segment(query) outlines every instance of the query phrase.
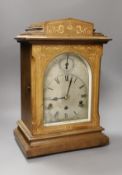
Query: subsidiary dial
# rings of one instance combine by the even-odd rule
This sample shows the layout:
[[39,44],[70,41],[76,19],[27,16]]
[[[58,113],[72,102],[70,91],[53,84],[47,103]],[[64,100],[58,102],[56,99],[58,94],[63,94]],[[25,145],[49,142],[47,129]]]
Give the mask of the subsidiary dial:
[[72,70],[74,66],[74,60],[72,59],[70,54],[69,53],[65,53],[67,54],[64,54],[62,59],[61,59],[59,63],[59,67],[66,73],[70,71],[72,71]]

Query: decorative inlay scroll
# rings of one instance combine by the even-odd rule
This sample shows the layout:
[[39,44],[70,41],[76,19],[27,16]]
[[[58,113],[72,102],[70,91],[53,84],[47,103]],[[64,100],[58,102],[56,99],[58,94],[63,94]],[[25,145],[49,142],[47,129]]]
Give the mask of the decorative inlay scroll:
[[39,23],[31,25],[27,30],[28,32],[32,31],[34,35],[34,31],[38,33],[40,33],[39,32],[48,37],[75,37],[88,36],[92,36],[93,34],[93,24],[88,22],[82,21],[77,19],[69,18],[65,18],[67,19],[57,20],[50,21],[43,23]]
[[81,36],[91,36],[93,33],[93,24],[85,22],[78,20],[76,20],[68,18],[68,19],[56,21],[52,21],[52,22],[45,23],[46,33],[49,36],[65,36],[69,37],[72,36],[76,37]]

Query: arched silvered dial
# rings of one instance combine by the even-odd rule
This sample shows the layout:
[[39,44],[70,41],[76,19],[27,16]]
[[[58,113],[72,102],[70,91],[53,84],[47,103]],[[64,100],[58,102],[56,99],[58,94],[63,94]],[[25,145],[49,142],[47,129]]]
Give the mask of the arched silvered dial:
[[88,121],[89,117],[89,86],[89,74],[87,68],[87,67],[81,58],[80,58],[74,54],[70,53],[66,53],[56,57],[53,62],[49,64],[45,77],[44,90],[44,124],[46,125],[63,124],[78,122]]

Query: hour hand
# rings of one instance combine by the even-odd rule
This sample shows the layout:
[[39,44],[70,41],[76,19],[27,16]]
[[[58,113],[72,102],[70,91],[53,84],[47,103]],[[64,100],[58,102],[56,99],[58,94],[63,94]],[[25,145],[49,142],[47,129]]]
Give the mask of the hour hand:
[[51,100],[56,101],[60,99],[65,99],[65,97],[58,97],[50,98],[51,97],[44,99],[46,100]]

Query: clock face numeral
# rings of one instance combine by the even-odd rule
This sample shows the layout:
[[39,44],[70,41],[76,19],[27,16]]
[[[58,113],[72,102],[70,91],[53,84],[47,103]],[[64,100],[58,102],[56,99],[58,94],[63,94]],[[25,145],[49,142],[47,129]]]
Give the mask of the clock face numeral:
[[50,90],[54,90],[54,89],[50,87],[46,87]]
[[83,101],[81,101],[83,100],[79,101],[79,107],[84,107]]
[[47,108],[49,110],[53,108],[53,105],[50,103]]
[[78,114],[75,110],[74,112],[74,115],[75,119],[79,119],[80,118],[79,115],[80,117],[79,112]]
[[57,84],[60,84],[60,82],[58,78],[56,76],[55,80]]
[[66,113],[64,113],[65,119],[68,119],[68,114]]
[[87,94],[82,94],[81,96],[82,98],[87,97]]
[[85,66],[85,65],[81,59],[73,54],[69,53],[67,54],[63,54],[58,57],[54,59],[56,63],[52,63],[49,67],[49,72],[46,72],[46,76],[45,85],[46,85],[44,93],[44,123],[48,125],[52,124],[63,123],[77,122],[82,122],[83,119],[88,120],[88,98],[88,91],[89,87],[88,84],[89,82],[88,71]]
[[75,78],[74,83],[76,83],[77,79],[78,78]]
[[68,81],[69,80],[69,76],[67,75],[65,75],[65,81]]
[[54,115],[55,118],[57,118],[59,114],[59,112],[57,110],[56,113]]
[[67,110],[68,110],[68,106],[65,106],[64,109]]
[[80,86],[79,89],[81,89],[86,85],[84,84]]
[[75,115],[77,115],[79,114],[75,111],[73,111]]

